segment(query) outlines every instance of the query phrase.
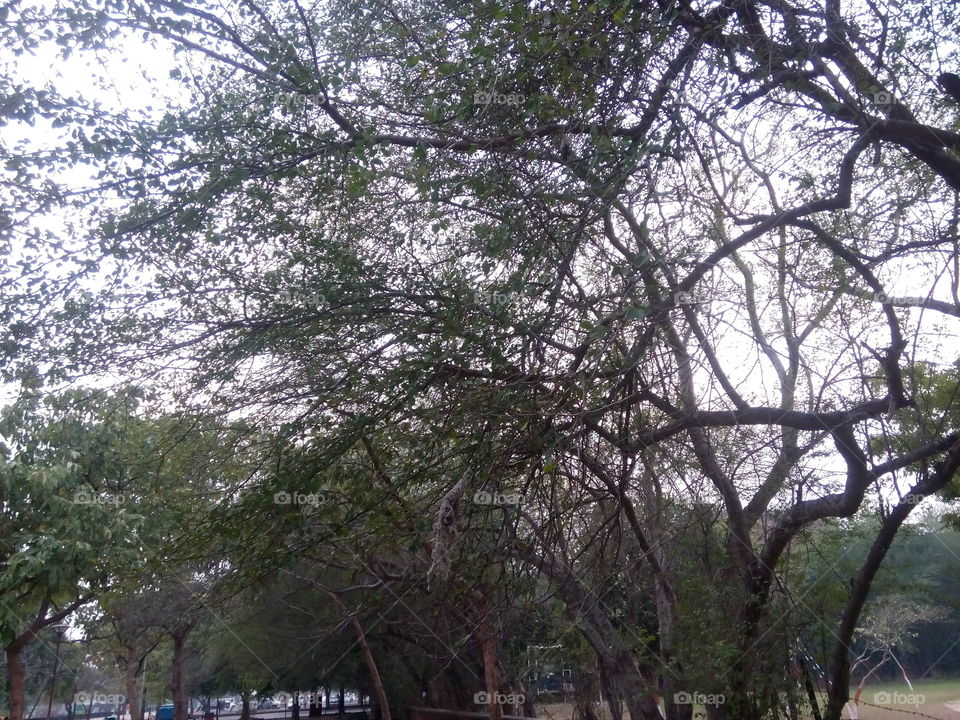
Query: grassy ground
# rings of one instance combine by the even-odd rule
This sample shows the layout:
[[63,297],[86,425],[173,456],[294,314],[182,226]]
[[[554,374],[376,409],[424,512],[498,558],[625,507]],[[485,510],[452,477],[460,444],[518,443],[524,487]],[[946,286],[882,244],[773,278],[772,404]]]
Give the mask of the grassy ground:
[[[920,720],[932,718],[936,720],[960,720],[960,678],[917,681],[913,683],[913,691],[903,682],[868,684],[862,693],[858,716],[860,720]],[[573,706],[567,703],[537,705],[537,717],[546,720],[572,720]],[[850,718],[845,710],[843,717]]]
[[861,695],[861,704],[859,710],[859,720],[919,720],[924,717],[940,720],[960,720],[960,678],[924,680],[913,683],[913,691],[902,681],[898,682],[867,685]]

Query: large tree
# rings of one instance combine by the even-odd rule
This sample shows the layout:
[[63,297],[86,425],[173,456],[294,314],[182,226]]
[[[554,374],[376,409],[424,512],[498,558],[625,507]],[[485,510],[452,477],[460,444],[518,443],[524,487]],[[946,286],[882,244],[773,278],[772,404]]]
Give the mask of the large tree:
[[[713,717],[758,718],[777,701],[775,678],[760,672],[778,643],[777,570],[792,541],[818,521],[855,515],[869,489],[910,468],[912,484],[882,523],[857,573],[832,652],[827,718],[837,720],[849,690],[850,645],[873,579],[895,535],[920,500],[946,487],[960,467],[960,437],[949,422],[924,423],[931,434],[870,452],[877,424],[894,414],[921,414],[915,365],[948,352],[960,314],[957,231],[960,160],[955,106],[931,80],[957,53],[939,34],[955,24],[955,8],[908,1],[894,13],[872,4],[720,1],[574,4],[273,2],[239,0],[225,8],[169,0],[87,2],[61,9],[12,8],[4,21],[11,47],[27,50],[52,29],[67,52],[109,47],[133,33],[182,57],[170,74],[183,90],[175,108],[148,119],[21,83],[8,94],[7,117],[68,126],[71,136],[47,153],[7,147],[9,236],[29,241],[9,268],[10,366],[57,358],[56,375],[101,371],[153,374],[179,401],[252,414],[294,439],[315,476],[348,463],[358,471],[334,483],[346,501],[398,514],[422,575],[486,593],[491,586],[465,542],[489,530],[488,548],[549,578],[597,656],[609,698],[625,698],[633,720],[657,717],[653,692],[694,690],[681,632],[689,609],[666,538],[700,531],[680,509],[705,504],[718,510],[721,597],[708,606],[725,670],[712,677],[728,702],[709,709]],[[638,588],[625,559],[639,560],[656,606],[657,648],[597,602],[593,560],[611,561]],[[470,618],[485,652],[484,688],[497,687],[496,644],[485,607],[475,603]],[[52,206],[87,230],[67,237],[31,218]],[[89,164],[92,185],[63,187],[62,167]],[[431,528],[405,522],[419,502],[437,519]],[[596,545],[624,539],[623,555]]]
[[11,719],[20,720],[24,717],[24,675],[21,657],[28,644],[48,636],[44,629],[63,622],[140,558],[137,533],[142,520],[135,508],[125,503],[128,479],[123,458],[124,437],[135,420],[136,395],[129,392],[116,393],[77,390],[42,398],[38,391],[30,392],[0,412],[0,538],[0,639],[5,651]]

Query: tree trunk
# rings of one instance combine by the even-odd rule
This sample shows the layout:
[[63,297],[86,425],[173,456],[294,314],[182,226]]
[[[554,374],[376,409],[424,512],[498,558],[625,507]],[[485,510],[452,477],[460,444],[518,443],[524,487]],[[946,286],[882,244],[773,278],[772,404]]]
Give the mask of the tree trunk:
[[241,711],[240,720],[250,720],[250,690],[242,690],[240,694],[241,698]]
[[566,607],[566,614],[584,634],[596,653],[602,678],[613,685],[617,695],[625,701],[632,720],[663,720],[653,697],[653,691],[642,675],[635,656],[622,641],[610,619],[584,586],[582,582],[564,562],[547,551],[542,557],[522,558],[545,571],[557,585]]
[[603,667],[601,666],[600,678],[602,695],[606,702],[610,713],[611,720],[623,720],[623,702],[615,682],[603,671]]
[[584,676],[576,687],[573,702],[574,706],[573,711],[573,720],[600,720],[597,710],[596,703],[596,699],[598,692],[598,685],[595,673],[591,672]]
[[171,632],[173,643],[172,672],[171,690],[173,695],[174,713],[174,720],[188,720],[187,694],[183,676],[187,653],[186,639],[190,628],[186,626],[180,626]]
[[[673,600],[672,590],[662,579],[654,578],[654,594],[657,612],[659,645],[662,661],[667,668],[675,667],[675,604]],[[660,691],[663,698],[667,720],[689,720],[692,716],[692,706],[674,704],[674,694],[684,689],[675,686],[673,675],[668,671],[661,671],[660,676]],[[661,568],[666,566],[666,554],[662,548],[658,552],[658,563]]]
[[489,704],[487,710],[489,720],[502,720],[503,709],[498,699],[500,692],[499,674],[497,665],[496,636],[490,625],[489,616],[478,613],[477,618],[478,626],[476,632],[481,651],[483,663],[485,688]]
[[9,646],[6,649],[6,658],[8,681],[8,700],[10,712],[10,720],[24,720],[24,674],[20,648]]
[[52,600],[46,596],[40,603],[35,619],[23,633],[13,639],[5,648],[7,656],[8,700],[10,707],[10,720],[24,720],[25,701],[24,696],[24,674],[21,653],[26,646],[37,638],[40,631],[49,626],[61,621],[91,599],[92,595],[84,595],[68,605],[48,616]]
[[420,691],[420,695],[417,704],[429,706],[432,702],[432,696],[430,684],[424,673],[420,672],[416,666],[411,661],[407,653],[399,651],[391,642],[390,647],[390,652],[399,660],[406,670],[408,674]]
[[960,439],[951,444],[947,458],[937,465],[937,470],[933,475],[919,480],[885,518],[852,585],[851,592],[836,635],[837,641],[834,646],[829,673],[828,699],[824,720],[840,720],[843,708],[848,699],[850,677],[849,648],[861,613],[874,579],[901,526],[915,507],[927,496],[936,492],[946,485],[960,469]]
[[380,677],[376,663],[362,627],[355,615],[354,615],[351,619],[355,631],[374,691],[376,695],[380,714],[383,720],[391,720],[391,716],[388,699]]
[[536,718],[536,710],[534,700],[530,690],[522,680],[516,683],[517,689],[524,699],[521,705],[521,713],[523,717]]
[[447,666],[442,673],[431,680],[431,689],[428,694],[432,706],[470,711],[477,710],[473,701],[472,688],[469,682],[464,679],[458,664],[454,663]]
[[797,659],[798,661],[803,678],[803,682],[811,708],[811,713],[814,720],[822,720],[822,718],[819,706],[819,702],[814,684],[811,677],[810,670],[802,656]]
[[[392,720],[388,698],[381,679],[376,662],[366,637],[365,632],[357,617],[349,613],[338,595],[330,591],[326,592],[333,601],[342,615],[350,615],[350,619],[356,635],[372,686],[377,698],[378,712],[383,720]],[[362,706],[363,694],[363,689],[358,681],[357,691],[358,695],[358,701]],[[341,716],[343,713],[343,689],[341,685]]]
[[637,666],[636,660],[631,651],[624,648],[620,648],[607,659],[601,659],[601,665],[606,667],[605,671],[613,677],[616,684],[620,689],[621,694],[626,700],[626,705],[632,720],[663,720],[651,692],[644,681]]
[[125,647],[125,655],[124,674],[126,697],[129,708],[130,720],[143,720],[141,709],[139,680],[140,672],[142,666],[135,645],[131,644]]

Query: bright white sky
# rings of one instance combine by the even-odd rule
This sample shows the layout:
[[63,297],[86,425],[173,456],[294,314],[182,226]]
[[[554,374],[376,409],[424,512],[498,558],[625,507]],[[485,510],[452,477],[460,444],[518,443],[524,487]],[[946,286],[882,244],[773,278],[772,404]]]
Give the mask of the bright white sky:
[[[175,66],[176,60],[169,46],[146,42],[139,36],[114,39],[115,49],[95,51],[74,51],[64,60],[62,48],[51,42],[42,44],[31,53],[19,56],[0,55],[3,71],[14,83],[35,88],[57,88],[62,94],[72,94],[112,112],[131,110],[149,117],[159,117],[168,107],[181,104],[185,95],[182,85],[170,79],[169,73]],[[12,123],[4,126],[2,141],[4,145],[38,149],[57,146],[68,134],[70,128],[53,128],[47,120],[39,119],[36,124]],[[70,237],[69,218],[48,215],[37,219],[38,224],[65,237]],[[93,179],[84,167],[75,167],[61,174],[61,178],[71,186],[80,187],[92,184]],[[18,388],[10,384],[0,384],[0,404],[7,404],[15,398]],[[104,378],[102,385],[114,384],[118,378]],[[49,7],[51,2],[35,3]],[[13,254],[23,251],[14,247]],[[84,384],[94,384],[90,378]]]
[[[70,89],[88,101],[95,101],[108,110],[132,110],[150,117],[159,117],[168,107],[182,105],[188,98],[188,89],[179,81],[170,80],[169,73],[182,59],[176,59],[169,45],[147,42],[138,36],[115,40],[114,50],[74,52],[65,62],[61,56],[62,48],[52,43],[40,47],[31,55],[5,60],[8,75],[28,85],[39,87],[49,84],[66,91]],[[24,142],[34,147],[57,145],[64,131],[38,124],[34,126],[6,127],[4,142],[10,144]],[[748,341],[731,331],[720,347],[721,360],[725,366],[749,372],[752,364],[749,359],[757,351]],[[957,352],[948,345],[955,343],[957,325],[952,318],[943,318],[943,325],[952,332],[940,336],[928,335],[925,339],[929,346],[919,353],[937,361],[951,361]],[[925,295],[921,289],[924,276],[913,268],[905,267],[898,278],[884,278],[893,281],[887,291],[892,295]],[[79,167],[63,177],[72,185],[87,185],[92,179]],[[68,226],[63,218],[46,218],[47,227],[68,233]],[[755,401],[763,402],[762,374],[752,376],[752,383],[759,392]],[[16,388],[0,387],[0,402],[8,401]],[[728,303],[714,297],[712,312],[720,313]],[[745,330],[739,319],[731,317],[731,324]],[[116,378],[103,377],[104,384],[111,384]],[[883,347],[882,331],[878,337],[877,347]],[[900,308],[897,313],[918,313]],[[941,292],[937,296],[944,300],[948,297]],[[749,255],[752,250],[748,247],[743,255]]]

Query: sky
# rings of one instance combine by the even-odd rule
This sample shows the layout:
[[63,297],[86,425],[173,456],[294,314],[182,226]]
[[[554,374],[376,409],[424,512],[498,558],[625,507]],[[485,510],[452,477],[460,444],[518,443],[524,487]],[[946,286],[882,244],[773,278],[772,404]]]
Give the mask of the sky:
[[[63,49],[52,43],[40,47],[33,54],[16,58],[3,58],[9,75],[31,86],[54,85],[62,89],[69,88],[86,99],[115,111],[132,110],[150,117],[159,117],[168,107],[180,105],[189,97],[189,88],[170,78],[170,72],[180,61],[166,44],[145,42],[140,36],[116,38],[114,50],[76,51],[65,61],[62,57]],[[56,144],[63,138],[63,131],[39,123],[35,126],[5,127],[3,143],[25,142],[34,147]],[[749,359],[757,349],[739,341],[737,333],[731,331],[720,348],[721,360],[726,367],[747,371],[751,368]],[[921,294],[924,277],[917,269],[905,265],[887,291],[896,296]],[[929,347],[921,348],[921,355],[943,362],[949,354],[949,343],[956,340],[956,324],[948,319],[944,322],[953,328],[952,332],[928,339]],[[706,298],[715,313],[723,312],[729,316],[731,326],[744,330],[743,313],[737,310],[737,297],[731,305],[729,298]],[[65,178],[72,185],[88,185],[93,179],[79,167],[69,171]],[[47,228],[69,234],[67,219],[53,216],[41,220]],[[763,373],[753,373],[749,382],[763,396]],[[10,400],[17,388],[0,386],[0,400]],[[104,385],[113,383],[117,378],[105,374],[101,379]],[[876,347],[883,347],[883,330],[877,336]],[[921,311],[901,309],[897,312],[914,314]],[[743,254],[748,257],[753,250],[749,247]],[[757,132],[762,136],[765,131],[761,127]],[[834,470],[840,474],[843,470],[838,466]]]

